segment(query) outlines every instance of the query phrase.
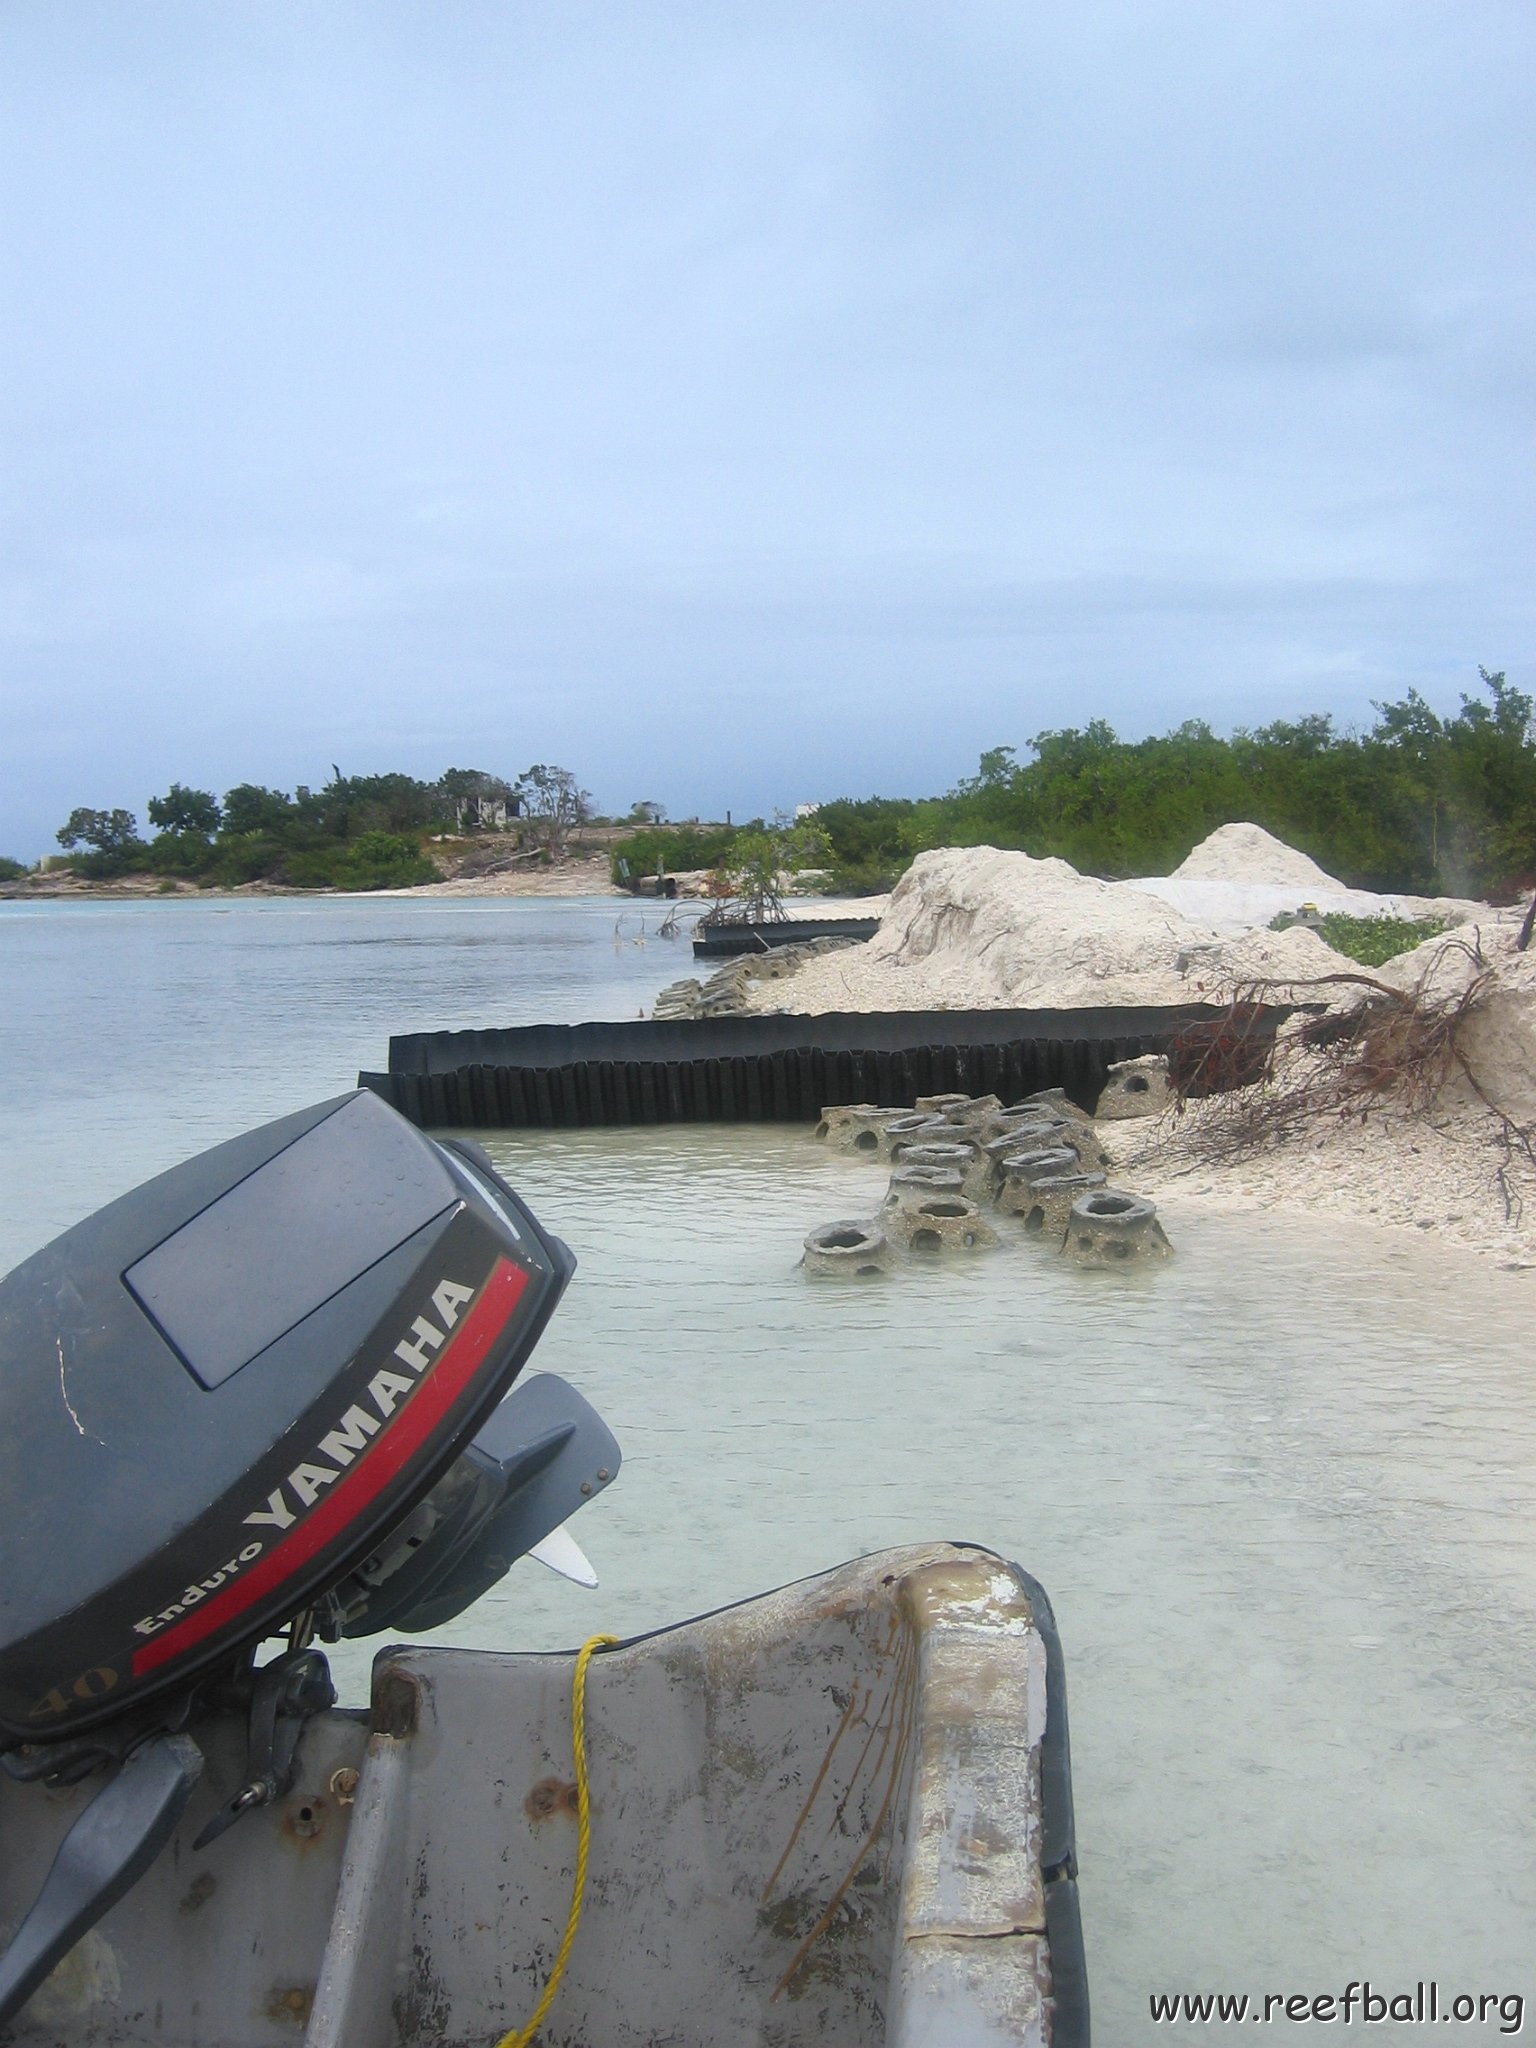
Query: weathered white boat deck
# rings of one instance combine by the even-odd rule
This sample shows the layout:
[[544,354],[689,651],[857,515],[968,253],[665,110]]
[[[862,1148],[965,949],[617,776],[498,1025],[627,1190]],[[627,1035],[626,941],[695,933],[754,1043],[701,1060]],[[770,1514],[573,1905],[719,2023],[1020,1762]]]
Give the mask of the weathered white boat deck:
[[[888,1552],[604,1653],[590,1667],[587,1714],[593,1841],[584,1913],[567,1974],[539,2038],[543,2048],[847,2044],[847,2048],[1086,2041],[1087,2017],[1075,1892],[1064,1705],[1053,1625],[1039,1588],[990,1552],[943,1545]],[[172,2044],[184,2048],[485,2048],[533,2012],[566,1924],[576,1843],[568,1657],[407,1648],[384,1653],[376,1669],[371,1732],[343,1713],[310,1724],[294,1791],[195,1856],[187,1846],[239,1767],[233,1728],[170,1851],[58,1970],[14,2028],[16,2044]],[[9,1785],[0,1790],[0,1828],[29,1851],[0,1881],[0,1914],[18,1910],[79,1799]]]

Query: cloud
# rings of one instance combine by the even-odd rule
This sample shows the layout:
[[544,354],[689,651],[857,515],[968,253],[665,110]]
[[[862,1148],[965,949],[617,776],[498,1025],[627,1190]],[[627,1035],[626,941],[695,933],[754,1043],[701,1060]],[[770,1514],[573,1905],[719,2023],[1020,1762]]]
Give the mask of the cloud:
[[1530,187],[1532,143],[1522,101],[1536,23],[1513,5],[1148,4],[783,7],[758,16],[687,3],[584,14],[552,5],[203,9],[171,0],[150,15],[23,5],[0,20],[0,231],[4,236],[0,655],[10,734],[0,849],[37,851],[72,804],[185,781],[314,779],[341,750],[357,767],[566,759],[611,803],[636,779],[675,809],[756,809],[836,777],[932,786],[1071,706],[1124,724],[1364,708],[1370,696],[1530,664],[1529,233],[1513,196]]

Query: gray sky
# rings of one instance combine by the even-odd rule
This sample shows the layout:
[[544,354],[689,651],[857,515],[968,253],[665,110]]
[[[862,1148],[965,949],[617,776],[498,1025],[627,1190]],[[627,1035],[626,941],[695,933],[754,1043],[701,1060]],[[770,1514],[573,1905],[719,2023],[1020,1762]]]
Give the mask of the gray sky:
[[743,813],[835,794],[929,793],[972,771],[982,748],[1099,715],[1133,735],[1201,715],[1222,729],[1321,708],[1353,720],[1413,684],[1448,709],[1482,662],[1532,686],[1532,86],[1536,14],[1525,0],[1260,0],[1119,4],[502,0],[259,0],[6,0],[0,12],[0,852],[35,857],[74,804],[143,806],[170,782],[320,784],[330,773],[568,764],[608,810],[656,797],[676,815]]

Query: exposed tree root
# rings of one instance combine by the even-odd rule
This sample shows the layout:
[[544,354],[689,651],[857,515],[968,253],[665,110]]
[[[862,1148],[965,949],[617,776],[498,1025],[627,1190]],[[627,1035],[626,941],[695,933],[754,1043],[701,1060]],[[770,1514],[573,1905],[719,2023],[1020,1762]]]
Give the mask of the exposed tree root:
[[[1475,939],[1447,939],[1412,988],[1398,989],[1368,973],[1337,973],[1283,988],[1349,989],[1356,997],[1339,1010],[1294,1014],[1272,1038],[1263,1029],[1264,1008],[1282,992],[1275,982],[1252,982],[1230,989],[1222,1017],[1202,1028],[1199,1042],[1177,1048],[1169,1064],[1179,1117],[1193,1099],[1208,1098],[1183,1135],[1187,1156],[1209,1167],[1232,1163],[1293,1143],[1306,1133],[1391,1111],[1408,1118],[1429,1119],[1452,1081],[1462,1081],[1492,1120],[1498,1162],[1491,1174],[1509,1224],[1519,1225],[1524,1204],[1516,1181],[1525,1168],[1536,1169],[1536,1128],[1516,1123],[1491,1099],[1465,1056],[1465,1025],[1487,1001],[1496,976]],[[1437,993],[1434,983],[1447,962],[1459,953],[1473,972],[1455,993]]]

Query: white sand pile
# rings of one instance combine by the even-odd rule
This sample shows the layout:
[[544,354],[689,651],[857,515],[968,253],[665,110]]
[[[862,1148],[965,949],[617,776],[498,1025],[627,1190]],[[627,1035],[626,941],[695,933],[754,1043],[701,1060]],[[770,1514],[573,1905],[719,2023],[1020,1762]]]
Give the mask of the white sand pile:
[[[1307,858],[1249,824],[1215,832],[1166,880],[1109,884],[1082,876],[1066,863],[987,847],[922,854],[893,893],[878,934],[868,945],[810,961],[791,978],[760,986],[750,1007],[808,1013],[832,1010],[1133,1005],[1220,999],[1236,984],[1265,979],[1302,1000],[1352,1001],[1359,989],[1313,983],[1314,976],[1362,974],[1408,989],[1428,973],[1430,994],[1455,995],[1478,973],[1493,970],[1462,1038],[1478,1087],[1452,1084],[1427,1119],[1384,1105],[1363,1120],[1324,1119],[1255,1159],[1213,1165],[1201,1142],[1201,1123],[1220,1108],[1196,1103],[1185,1117],[1115,1125],[1110,1142],[1118,1177],[1169,1204],[1175,1222],[1182,1202],[1259,1205],[1412,1228],[1462,1243],[1508,1266],[1536,1268],[1536,1167],[1500,1118],[1536,1127],[1536,954],[1514,951],[1520,916],[1450,899],[1385,898],[1343,889]],[[1269,918],[1304,901],[1361,915],[1453,916],[1459,926],[1379,969],[1363,971],[1308,930],[1267,931]]]
[[[1484,1102],[1519,1126],[1536,1126],[1536,943],[1527,951],[1516,950],[1523,911],[1494,913],[1429,940],[1378,970],[1379,978],[1403,990],[1421,988],[1431,998],[1452,998],[1481,980],[1477,1003],[1462,1028],[1459,1047]],[[1465,1099],[1454,1089],[1446,1090],[1450,1099]]]
[[1425,898],[1352,889],[1333,878],[1311,858],[1252,823],[1232,823],[1214,831],[1166,878],[1137,879],[1124,885],[1157,897],[1184,915],[1229,933],[1267,924],[1276,916],[1309,903],[1321,912],[1364,917],[1387,916],[1415,920],[1442,919],[1455,924],[1477,915],[1483,907],[1467,899]]
[[[1536,951],[1516,951],[1521,912],[1485,912],[1479,920],[1438,936],[1371,973],[1376,980],[1435,999],[1454,1000],[1478,980],[1477,1000],[1458,1036],[1471,1079],[1452,1076],[1427,1115],[1413,1115],[1386,1101],[1363,1118],[1322,1117],[1281,1146],[1250,1159],[1213,1165],[1203,1142],[1205,1123],[1223,1115],[1221,1100],[1192,1105],[1184,1118],[1115,1126],[1114,1146],[1120,1177],[1175,1208],[1183,1202],[1295,1210],[1418,1231],[1462,1245],[1509,1269],[1536,1271],[1536,1165],[1517,1127],[1536,1132]],[[1276,1077],[1283,1083],[1306,1060],[1302,1054]]]
[[1272,979],[1290,985],[1351,966],[1308,930],[1224,932],[1190,918],[1132,885],[1085,878],[1064,861],[983,847],[925,852],[898,883],[876,936],[866,945],[807,963],[792,979],[762,985],[751,1006],[811,1013],[836,1010],[1137,1005],[1201,1000],[1234,980]]
[[1309,892],[1318,889],[1338,889],[1340,884],[1308,856],[1250,822],[1234,822],[1216,829],[1173,870],[1171,880],[1214,880],[1224,882],[1281,885],[1293,891]]

